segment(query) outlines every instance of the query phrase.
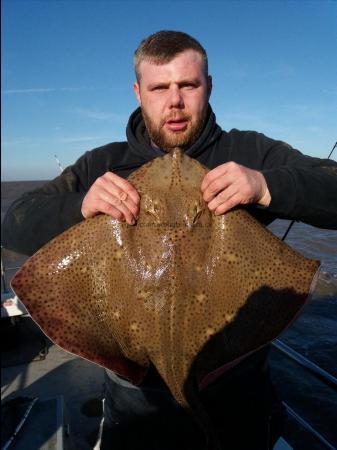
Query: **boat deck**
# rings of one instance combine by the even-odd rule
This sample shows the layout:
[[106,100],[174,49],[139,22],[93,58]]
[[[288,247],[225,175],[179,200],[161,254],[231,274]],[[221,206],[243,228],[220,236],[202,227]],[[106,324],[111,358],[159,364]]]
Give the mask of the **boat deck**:
[[[23,317],[16,319],[16,324],[5,324],[7,340],[2,340],[7,348],[2,355],[2,370],[1,389],[2,401],[6,401],[19,396],[37,398],[41,401],[62,396],[67,413],[67,421],[70,426],[70,442],[65,442],[65,449],[86,450],[92,449],[97,437],[101,416],[101,401],[103,397],[103,386],[104,370],[96,365],[68,353],[44,339],[39,329],[29,317]],[[47,426],[48,418],[47,415],[40,424],[41,428]],[[47,446],[48,450],[56,448]],[[7,321],[12,319],[1,319]]]

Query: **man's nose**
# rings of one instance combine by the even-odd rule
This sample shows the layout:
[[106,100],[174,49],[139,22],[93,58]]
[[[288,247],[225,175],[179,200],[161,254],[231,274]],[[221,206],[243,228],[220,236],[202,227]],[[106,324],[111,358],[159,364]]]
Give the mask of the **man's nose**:
[[184,102],[182,94],[178,86],[173,86],[175,87],[171,87],[170,92],[169,103],[169,107],[171,108],[175,108],[180,107],[180,108],[184,107]]

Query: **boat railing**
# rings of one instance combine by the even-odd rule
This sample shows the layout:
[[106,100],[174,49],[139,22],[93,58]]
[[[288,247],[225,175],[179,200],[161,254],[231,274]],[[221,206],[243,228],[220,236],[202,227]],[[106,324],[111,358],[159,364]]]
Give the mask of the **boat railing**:
[[5,267],[3,261],[2,252],[3,248],[1,244],[1,318],[6,318],[10,317],[14,320],[15,317],[23,316],[27,316],[28,312],[23,304],[11,289],[6,273],[16,271],[21,267]]
[[6,294],[10,292],[10,287],[9,289],[8,283],[6,277],[6,272],[17,270],[21,269],[20,268],[20,266],[14,267],[5,267],[5,266],[3,262],[3,258],[2,254],[3,250],[3,246],[1,244],[1,294]]
[[337,390],[337,379],[331,374],[323,369],[319,366],[308,359],[278,339],[276,339],[272,342],[272,346],[285,355],[289,358],[295,361],[295,362],[311,372],[324,383],[336,390]]
[[[272,347],[290,359],[291,359],[314,375],[322,382],[331,388],[337,391],[337,378],[314,363],[283,342],[276,338],[272,343]],[[330,450],[336,450],[336,446],[332,444],[308,422],[289,406],[286,402],[282,401],[282,403],[288,415],[294,419],[299,424],[319,441],[326,448]]]

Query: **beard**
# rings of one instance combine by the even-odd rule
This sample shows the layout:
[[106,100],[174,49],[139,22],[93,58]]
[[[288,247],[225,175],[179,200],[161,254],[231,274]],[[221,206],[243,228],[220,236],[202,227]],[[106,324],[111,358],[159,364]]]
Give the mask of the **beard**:
[[[207,104],[202,112],[201,116],[196,121],[192,121],[192,116],[180,111],[173,112],[165,117],[158,123],[154,122],[142,107],[142,113],[146,128],[150,138],[153,143],[160,148],[168,152],[174,148],[178,147],[184,150],[190,148],[200,135],[204,125],[207,113]],[[173,131],[165,129],[165,123],[170,120],[182,120],[187,122],[187,127],[185,130],[177,131]]]

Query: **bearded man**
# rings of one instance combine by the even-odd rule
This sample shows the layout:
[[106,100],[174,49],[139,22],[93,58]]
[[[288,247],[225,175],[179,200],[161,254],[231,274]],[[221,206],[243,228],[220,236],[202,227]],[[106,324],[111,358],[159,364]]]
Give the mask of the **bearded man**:
[[[73,165],[65,169],[59,177],[16,201],[10,209],[4,221],[4,245],[8,248],[30,255],[51,239],[73,225],[87,218],[103,213],[130,224],[135,224],[139,211],[140,195],[126,179],[136,168],[178,146],[210,169],[200,187],[209,208],[215,214],[223,214],[237,205],[245,205],[253,215],[266,225],[277,217],[300,220],[319,227],[337,229],[337,214],[335,196],[337,189],[336,162],[307,157],[283,142],[271,139],[257,132],[233,130],[226,132],[219,127],[209,103],[212,86],[212,80],[208,73],[207,54],[199,42],[185,33],[172,31],[161,31],[150,36],[141,43],[135,53],[136,82],[133,87],[140,106],[131,116],[127,128],[127,142],[111,143],[86,153]],[[156,370],[152,366],[142,384],[136,387],[113,372],[107,372],[103,432],[100,449],[192,450],[205,449],[203,435],[188,414],[175,403]],[[266,360],[268,351],[264,349],[252,355],[201,392],[201,397],[224,448],[232,450],[263,449],[271,448],[278,432],[275,419],[277,406],[269,380]]]

